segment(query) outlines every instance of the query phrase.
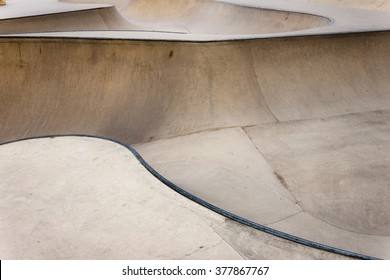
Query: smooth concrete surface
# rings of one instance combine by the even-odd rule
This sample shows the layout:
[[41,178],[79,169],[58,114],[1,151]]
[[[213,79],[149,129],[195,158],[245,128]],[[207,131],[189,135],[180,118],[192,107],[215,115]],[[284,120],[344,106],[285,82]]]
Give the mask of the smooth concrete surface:
[[[32,140],[1,146],[0,189],[1,194],[0,255],[1,259],[171,259],[189,258],[194,251],[200,259],[207,250],[206,258],[217,254],[220,258],[235,259],[241,258],[213,229],[211,222],[205,220],[197,210],[198,206],[168,189],[146,171],[127,149],[111,142],[101,140],[84,138],[51,138],[39,140]],[[216,223],[223,223],[223,219],[210,212]]]
[[97,134],[132,144],[173,137],[212,129],[315,118],[353,113],[390,109],[389,81],[386,70],[390,68],[390,33],[385,32],[339,36],[323,36],[215,43],[193,43],[167,42],[40,39],[0,39],[0,72],[4,80],[0,97],[1,141],[48,134],[69,133]]
[[0,259],[262,259],[266,258],[279,259],[346,259],[341,256],[295,244],[266,234],[228,220],[190,201],[166,187],[145,169],[128,149],[111,141],[92,138],[72,137],[58,137],[24,141],[0,146],[0,229]]
[[257,152],[256,148],[242,129],[238,128],[227,129],[193,134],[186,136],[156,141],[140,145],[134,145],[134,148],[142,154],[146,161],[151,163],[160,173],[180,186],[185,186],[189,192],[221,208],[226,209],[241,216],[262,224],[271,224],[302,211],[291,194],[283,185],[265,159]]
[[[381,235],[390,235],[390,190],[389,186],[390,178],[390,111],[376,111],[378,112],[363,113],[325,119],[276,124],[271,127],[264,126],[248,128],[247,131],[259,150],[278,173],[283,174],[284,183],[304,209],[319,218],[342,228],[366,234]],[[364,215],[368,219],[361,219]]]
[[[33,3],[35,8],[31,8],[28,0],[15,0],[8,13],[7,9],[0,10],[0,18],[9,20],[0,21],[0,25],[10,26],[9,18],[19,17],[12,22],[18,21],[22,27],[18,30],[12,36],[45,37],[101,38],[159,40],[202,41],[231,40],[241,39],[315,35],[322,34],[333,34],[372,31],[382,31],[390,29],[390,19],[385,11],[378,10],[356,9],[331,5],[322,5],[284,0],[271,1],[267,0],[226,0],[222,1],[206,0],[191,0],[183,1],[179,0],[127,1],[108,1],[115,5],[123,20],[130,22],[129,26],[113,32],[107,32],[107,28],[102,28],[98,25],[78,30],[65,28],[60,25],[40,25],[41,30],[30,24],[27,18],[22,19],[20,15],[38,17],[35,21],[39,21],[43,13],[39,12],[40,8],[45,11],[50,7],[46,14],[60,13],[75,10],[78,6],[87,13],[86,9],[91,9],[99,7],[103,9],[107,8],[107,1],[98,1],[94,4],[81,1],[70,1],[42,0]],[[3,33],[1,36],[11,36]]]
[[125,8],[120,9],[120,13],[124,15],[127,19],[137,22],[151,22],[155,25],[161,25],[184,26],[188,33],[197,34],[258,34],[288,32],[316,28],[330,24],[330,20],[325,17],[321,17],[308,14],[272,10],[234,5],[217,1],[201,0],[191,0],[187,1],[173,0],[168,1],[164,0],[150,1],[135,0],[130,2]]
[[[0,17],[12,10],[15,14],[2,21],[4,33],[0,39],[0,143],[21,138],[55,134],[86,134],[106,137],[135,146],[151,165],[175,184],[209,202],[242,217],[309,240],[379,258],[390,258],[389,237],[388,116],[390,105],[388,72],[390,65],[390,16],[385,10],[341,7],[328,2],[323,4],[291,1],[209,1],[203,0],[167,1],[127,1],[116,2],[116,8],[101,4],[60,3],[49,0],[38,2],[36,7],[50,2],[52,12],[40,13],[38,8],[30,9],[20,0],[8,11],[8,4],[0,9]],[[58,151],[48,149],[52,138],[1,145],[6,152],[2,188],[12,195],[3,201],[7,226],[2,225],[9,254],[7,258],[140,258],[302,258],[338,258],[336,256],[293,244],[228,221],[211,228],[194,218],[193,223],[203,246],[190,244],[191,233],[182,240],[185,245],[152,253],[147,235],[141,237],[145,242],[139,255],[122,250],[118,256],[106,249],[93,253],[94,247],[101,239],[104,249],[119,242],[110,234],[115,227],[123,236],[133,229],[105,222],[104,214],[95,224],[93,214],[80,217],[74,229],[69,226],[76,217],[71,210],[66,220],[61,220],[57,211],[50,211],[41,229],[48,239],[43,251],[28,251],[25,243],[10,233],[30,219],[33,211],[53,209],[56,204],[72,201],[71,193],[91,203],[81,210],[90,213],[101,198],[87,195],[92,192],[91,184],[73,190],[74,184],[91,181],[95,172],[76,167],[82,173],[63,172],[58,153],[65,153],[63,161],[89,168],[88,164],[66,151],[88,150],[92,146],[71,139],[57,144]],[[148,216],[145,205],[174,221],[173,225],[141,222],[129,235],[136,239],[144,231],[160,226],[162,230],[153,238],[158,239],[162,233],[173,238],[178,231],[190,231],[177,225],[183,221],[178,209],[164,211],[173,201],[162,202],[157,192],[141,193],[134,201],[137,222]],[[22,164],[24,154],[54,170],[48,176],[34,175],[41,199],[51,184],[57,183],[54,192],[71,191],[66,200],[56,199],[46,208],[36,204],[16,215],[23,199],[14,193],[35,169]],[[100,194],[115,202],[117,193],[130,195],[128,189],[154,185],[145,169],[136,181],[117,182],[117,192]],[[72,236],[66,241],[80,243],[76,236],[89,236],[93,245],[72,249],[76,254],[60,255],[53,239],[66,238],[64,232]],[[101,190],[107,191],[109,167],[102,165],[98,171]],[[278,20],[256,26],[257,14]],[[217,239],[205,240],[217,227],[219,236],[232,247]],[[215,215],[197,205],[193,212],[205,213],[208,218]],[[111,164],[124,172],[133,167],[123,163]],[[314,28],[314,18],[331,20]],[[104,155],[117,156],[109,147],[101,148]],[[39,151],[30,155],[28,150],[38,142]],[[55,218],[68,227],[51,226]],[[233,26],[224,24],[224,19],[236,18]],[[276,31],[275,27],[285,13],[289,14]],[[156,200],[150,199],[153,207],[146,202],[154,193]],[[66,32],[48,32],[47,27]],[[129,238],[126,247],[135,250]],[[25,149],[12,157],[19,146]],[[251,239],[252,234],[262,239]]]
[[[134,146],[153,167],[164,176],[182,186],[192,193],[222,208],[259,223],[312,240],[348,250],[389,259],[390,245],[390,212],[389,161],[388,157],[390,146],[389,115],[388,111],[373,112],[322,119],[264,125],[255,127],[226,129],[161,140]],[[361,250],[361,238],[364,238],[365,250]]]
[[83,11],[76,11],[29,17],[16,18],[14,19],[0,20],[0,34],[10,34],[32,32],[68,31],[75,30],[126,30],[131,29],[142,30],[142,28],[130,23],[120,16],[115,8],[111,7],[107,8],[90,9]]
[[[114,7],[94,6],[90,4],[91,8],[80,11],[71,11],[77,4],[62,3],[64,10],[54,11],[50,14],[35,13],[28,16],[10,18],[3,10],[3,20],[0,20],[0,34],[37,33],[42,32],[84,30],[127,30],[138,31],[142,30],[151,31],[165,31],[182,33],[211,34],[251,34],[285,32],[314,28],[330,24],[330,20],[324,17],[306,14],[246,7],[206,0],[174,1],[130,1],[120,12]],[[41,0],[38,5],[55,4],[53,0]],[[14,5],[23,5],[26,0],[21,0]],[[28,5],[19,9],[29,11]],[[100,21],[104,22],[103,26]]]

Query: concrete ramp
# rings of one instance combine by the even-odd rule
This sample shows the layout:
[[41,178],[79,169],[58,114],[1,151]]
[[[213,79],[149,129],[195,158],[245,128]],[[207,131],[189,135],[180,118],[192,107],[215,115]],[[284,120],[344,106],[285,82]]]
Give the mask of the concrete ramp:
[[[27,23],[34,18],[9,19],[2,22],[15,21],[12,25],[4,24],[4,33],[38,32],[54,26],[64,26],[74,18],[74,28],[90,23],[110,35],[109,29],[126,28],[131,20],[149,32],[150,40],[136,40],[127,32],[122,39],[70,38],[72,32],[65,33],[12,35],[0,37],[0,142],[6,158],[8,178],[0,182],[0,191],[4,193],[18,189],[18,177],[30,174],[11,150],[15,140],[52,135],[85,135],[109,139],[134,147],[146,162],[144,166],[158,179],[178,192],[218,213],[247,225],[308,245],[361,258],[390,258],[390,129],[390,82],[388,75],[390,68],[390,31],[361,32],[360,25],[353,26],[341,21],[337,28],[356,31],[348,34],[322,34],[330,31],[326,17],[246,7],[217,1],[199,1],[171,1],[171,6],[164,6],[164,1],[131,1],[120,6],[121,15],[113,8],[66,13],[46,18],[33,25]],[[239,39],[242,31],[253,32],[254,36],[274,36],[265,32],[288,32],[280,38]],[[311,28],[316,25],[321,36],[293,36],[296,28]],[[28,220],[31,209],[23,207],[24,214],[15,220],[9,214],[6,222],[13,226],[20,220]],[[11,195],[9,200],[3,200],[7,209],[20,205],[20,195]],[[228,35],[236,40],[196,42],[197,36],[220,39]],[[187,38],[177,33],[174,41],[169,33],[156,32],[155,26],[171,32],[185,31]],[[36,148],[37,159],[51,138],[44,138]],[[85,143],[77,141],[64,142],[67,151]],[[227,258],[234,258],[235,253],[222,246]],[[200,222],[204,238],[211,229]],[[224,21],[236,16],[238,21],[231,25]],[[183,257],[193,247],[187,246],[179,255]],[[381,23],[386,23],[385,13],[368,13],[382,16]],[[161,202],[161,211],[172,201]],[[144,187],[157,184],[148,180]],[[155,35],[163,36],[165,40],[157,40]],[[10,233],[3,228],[3,233],[10,237]],[[33,26],[30,30],[18,29]]]
[[223,217],[189,200],[168,188],[145,169],[129,149],[117,143],[93,137],[57,137],[26,140],[0,146],[0,187],[0,204],[2,208],[0,215],[0,255],[2,259],[191,259],[312,259],[348,259],[344,256],[327,252],[290,242],[251,228]]

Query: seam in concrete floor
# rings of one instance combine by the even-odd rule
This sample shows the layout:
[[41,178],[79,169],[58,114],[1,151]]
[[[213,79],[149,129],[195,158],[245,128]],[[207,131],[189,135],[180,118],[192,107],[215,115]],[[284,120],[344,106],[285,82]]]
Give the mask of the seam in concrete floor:
[[[272,169],[273,169],[277,177],[281,177],[274,169],[269,163],[267,159],[253,142],[250,136],[246,130],[247,128],[261,126],[261,125],[254,125],[252,126],[246,126],[240,127],[242,126],[222,127],[201,131],[191,133],[183,135],[180,135],[173,137],[164,138],[138,144],[131,145],[133,146],[141,146],[148,143],[155,142],[161,140],[166,140],[203,133],[206,132],[210,132],[222,130],[227,129],[238,128],[242,129],[261,156],[263,156],[264,159],[270,167]],[[302,211],[298,212],[291,216],[285,217],[278,221],[274,222],[270,224],[275,224],[279,222],[294,216],[296,214],[302,213],[306,213],[316,219],[329,225],[345,231],[350,232],[356,234],[361,234],[361,233],[332,224],[327,221],[320,218],[306,211],[305,210],[296,198],[291,192],[286,185],[281,182],[286,188],[295,200],[294,202],[299,206]],[[336,116],[332,116],[325,118],[316,118],[310,119],[298,120],[283,122],[278,123],[290,123],[306,121],[317,120],[325,120],[333,118],[342,117],[357,114],[362,114],[366,113],[375,112],[389,111],[390,109],[380,110],[368,111],[356,113],[350,113]],[[384,236],[386,235],[366,234],[364,235],[371,236]],[[268,124],[263,124],[264,125]]]
[[208,132],[218,131],[220,130],[236,128],[242,128],[244,129],[258,127],[275,124],[290,124],[298,122],[307,121],[324,120],[328,120],[333,118],[344,117],[353,115],[358,114],[381,112],[390,111],[390,107],[386,109],[372,110],[359,112],[355,112],[342,114],[323,117],[317,117],[313,118],[303,119],[284,121],[276,121],[272,122],[272,121],[262,123],[254,124],[250,124],[242,126],[238,125],[230,126],[223,126],[201,130],[183,134],[178,134],[174,136],[163,137],[156,139],[149,139],[145,141],[136,143],[131,143],[128,145],[135,146],[143,146],[141,145],[161,140],[167,140],[176,138],[186,136]]
[[[246,260],[249,259],[244,256],[239,252],[226,240],[221,236],[215,228],[212,222],[209,224],[212,229],[226,244],[240,256],[243,260]],[[225,222],[226,221],[222,222],[225,223]]]
[[191,252],[186,254],[182,257],[178,258],[178,260],[183,260],[188,257],[189,257],[194,254],[198,252],[205,251],[206,251],[215,247],[223,243],[223,240],[222,240],[218,242],[217,243],[207,247],[204,247],[202,246],[195,250]]
[[390,108],[385,108],[387,109],[370,110],[358,112],[353,112],[335,115],[326,116],[320,117],[308,118],[284,121],[280,121],[279,123],[274,122],[270,122],[253,125],[249,125],[241,126],[244,128],[252,128],[275,124],[292,124],[300,122],[309,121],[318,121],[320,120],[325,121],[330,120],[336,118],[346,117],[349,116],[367,114],[372,113],[389,112]]
[[[277,173],[274,168],[269,162],[262,152],[261,151],[254,143],[251,137],[247,131],[246,132],[246,127],[241,127],[242,129],[248,137],[253,145],[254,145],[256,149],[265,160],[269,166],[273,169],[276,175],[280,181],[285,187],[296,201],[296,203],[302,210],[302,211],[273,223],[267,225],[275,224],[279,222],[287,219],[296,215],[300,213],[305,213],[320,221],[325,223],[329,225],[345,231],[359,235],[363,233],[344,228],[338,225],[333,224],[311,213],[306,211],[294,195],[290,190],[288,185],[285,180],[284,177]],[[381,235],[364,233],[364,235],[371,236],[387,236],[385,235]],[[387,111],[389,110],[376,110],[378,111],[373,111],[363,112],[365,113],[374,112]],[[360,114],[358,113],[350,113],[352,114],[342,115],[345,116],[356,114]],[[340,116],[329,117],[328,119],[336,117],[342,117]],[[308,120],[298,120],[301,121],[310,121]],[[284,178],[281,181],[280,178]]]
[[264,224],[266,226],[271,226],[277,223],[281,222],[297,215],[301,213],[302,213],[306,212],[302,209],[302,210],[296,213],[290,215],[275,222]]
[[[354,115],[359,115],[372,113],[379,112],[385,112],[390,110],[390,109],[382,109],[380,110],[375,110],[359,112],[355,112],[351,113],[332,116],[315,118],[309,119],[296,120],[281,122],[279,123],[291,123],[308,121],[315,120],[329,120],[342,117]],[[356,241],[357,252],[359,253],[361,252],[360,245],[360,240],[362,235],[371,236],[376,236],[380,237],[382,235],[368,234],[364,234],[343,228],[339,226],[330,223],[326,221],[321,219],[310,213],[306,212],[302,208],[302,210],[310,216],[329,225],[333,227],[338,228],[343,231],[350,232],[357,235]],[[243,126],[221,127],[197,132],[189,133],[185,135],[178,135],[174,137],[164,138],[156,140],[155,141],[166,139],[171,139],[176,138],[181,136],[185,136],[194,134],[198,134],[204,132],[208,132],[215,131],[232,128],[241,128],[248,137],[250,137],[245,129],[252,127],[257,127],[266,126],[272,124],[272,122],[267,124],[261,124],[249,126]],[[279,221],[279,222],[283,220],[290,218],[302,212],[299,212],[294,215],[285,218]],[[229,243],[224,241],[236,252],[241,256]],[[253,141],[250,139],[253,145],[254,145]],[[262,154],[260,150],[260,154]],[[154,141],[149,141],[152,142]]]
[[286,220],[297,215],[301,213],[306,213],[314,218],[327,224],[349,232],[359,234],[358,232],[355,232],[330,223],[322,219],[317,217],[311,213],[307,212],[303,207],[296,197],[291,191],[289,186],[283,176],[276,172],[274,168],[269,162],[265,156],[259,148],[254,144],[253,140],[249,134],[246,130],[245,127],[240,127],[244,133],[245,133],[252,144],[259,153],[264,159],[270,167],[274,172],[276,176],[281,183],[291,195],[295,200],[295,202],[301,209],[302,210],[298,212],[274,222],[269,224],[265,224],[266,226],[279,223],[280,222],[284,220]]
[[257,74],[256,68],[254,64],[254,60],[253,51],[251,47],[250,48],[250,53],[252,64],[253,71],[255,75],[256,81],[257,87],[258,85],[258,90],[263,98],[265,104],[269,111],[272,115],[276,121],[276,122],[280,122],[280,120],[276,117],[274,113],[271,109],[261,88],[258,77],[258,72]]
[[[203,133],[206,132],[210,132],[222,130],[227,129],[239,128],[243,130],[250,140],[255,147],[259,152],[262,155],[261,151],[256,147],[245,129],[249,128],[272,124],[276,124],[276,122],[269,122],[271,123],[257,124],[258,125],[239,126],[221,127],[194,132],[186,134],[169,137],[154,140],[147,142],[140,143],[131,145],[132,147],[139,146],[153,142],[161,140],[166,140]],[[334,118],[343,117],[358,114],[362,114],[376,112],[380,112],[389,111],[390,109],[385,109],[381,110],[377,110],[358,112],[339,115],[333,116],[309,119],[295,120],[289,121],[279,122],[279,124],[284,124],[307,121],[318,120],[326,120]],[[302,207],[298,201],[294,202],[303,210],[295,214],[304,212],[316,219],[336,228],[356,234],[361,234],[361,233],[340,227],[340,226],[332,224],[306,211]],[[363,234],[369,236],[384,236],[386,235],[367,234]],[[272,169],[273,168],[268,162],[264,156],[263,157]],[[296,200],[295,196],[291,194],[290,190],[287,189],[293,197]],[[276,171],[275,174],[279,174]],[[282,218],[283,220],[287,218]],[[278,223],[274,222],[273,224]]]
[[[290,189],[287,183],[281,175],[277,173],[274,167],[273,167],[265,156],[259,148],[255,145],[253,140],[252,138],[246,130],[245,127],[240,127],[240,128],[247,137],[251,143],[258,152],[263,159],[264,157],[264,159],[267,164],[273,171],[279,181],[291,195],[294,199],[295,200],[294,202],[300,207],[303,212],[304,210],[302,206],[297,199]],[[283,180],[280,179],[283,178]]]
[[[229,171],[229,172],[237,174],[247,178],[251,181],[255,183],[257,182],[251,177],[247,175],[228,168],[221,165],[217,163],[212,162],[213,165],[217,166],[222,169]],[[261,182],[262,184],[268,188],[273,192],[296,204],[295,196],[294,198],[293,196],[293,200],[279,192],[275,189],[270,186],[264,182]],[[153,166],[168,164],[181,164],[182,166],[182,161],[180,160],[169,160],[171,161],[153,162]],[[207,161],[203,160],[194,160],[198,162],[203,162],[208,163]]]
[[[222,243],[223,242],[227,245],[234,251],[243,259],[245,260],[248,259],[244,256],[231,245],[226,239],[221,236],[215,228],[213,222],[209,220],[205,219],[203,215],[201,215],[199,211],[195,211],[195,209],[189,208],[188,208],[192,213],[202,220],[211,227],[212,230],[220,237],[222,241],[217,244],[215,244],[215,246],[209,247],[207,248],[210,249]],[[226,221],[228,218],[221,216],[219,215],[221,214],[215,213],[223,219],[221,222],[222,223],[226,223]],[[198,207],[203,207],[202,205],[198,205]],[[194,253],[193,251],[192,255]]]

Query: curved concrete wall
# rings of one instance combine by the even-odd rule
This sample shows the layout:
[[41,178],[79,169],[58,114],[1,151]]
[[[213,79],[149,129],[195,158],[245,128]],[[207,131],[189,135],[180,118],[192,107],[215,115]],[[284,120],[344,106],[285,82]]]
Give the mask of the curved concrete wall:
[[80,11],[35,16],[10,19],[0,20],[0,34],[15,34],[35,32],[67,31],[90,30],[120,30],[139,29],[141,28],[125,20],[114,7],[109,8],[103,8]]
[[[329,25],[331,21],[324,17],[301,13],[271,10],[242,6],[210,0],[189,0],[185,1],[175,0],[160,0],[156,1],[135,0],[131,1],[111,1],[116,6],[121,14],[130,21],[142,26],[146,29],[153,30],[161,30],[175,32],[201,34],[260,34],[286,32],[309,29]],[[105,3],[109,3],[110,1],[88,1],[88,3],[94,2]],[[64,2],[80,3],[80,1],[66,1]]]
[[4,82],[0,90],[0,121],[1,141],[43,134],[71,132],[104,135],[130,144],[222,127],[243,126],[274,122],[324,117],[390,108],[390,82],[386,74],[390,59],[388,33],[380,33],[319,37],[292,38],[204,44],[192,43],[35,39],[16,40],[3,38],[0,42],[0,72]]
[[327,18],[306,14],[269,10],[235,5],[215,1],[203,0],[194,0],[186,1],[172,0],[167,2],[163,0],[155,1],[149,1],[133,0],[126,8],[122,8],[121,13],[127,18],[131,20],[156,22],[171,25],[177,27],[184,27],[189,33],[206,34],[253,34],[285,32],[314,28],[330,24],[330,22]]

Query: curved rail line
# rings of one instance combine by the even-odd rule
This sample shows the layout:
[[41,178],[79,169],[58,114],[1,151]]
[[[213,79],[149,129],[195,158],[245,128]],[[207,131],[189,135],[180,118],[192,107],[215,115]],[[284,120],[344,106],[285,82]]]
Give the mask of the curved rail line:
[[196,203],[212,211],[232,220],[269,234],[303,245],[317,249],[323,250],[334,253],[343,255],[354,258],[365,260],[378,260],[378,258],[342,249],[315,242],[277,230],[271,228],[261,224],[256,223],[232,213],[216,206],[191,194],[167,179],[160,174],[148,164],[134,148],[117,140],[101,136],[78,134],[55,134],[53,135],[47,135],[23,138],[0,143],[0,146],[13,143],[29,140],[59,137],[76,137],[95,138],[110,141],[120,145],[128,149],[137,159],[155,178],[176,192]]

